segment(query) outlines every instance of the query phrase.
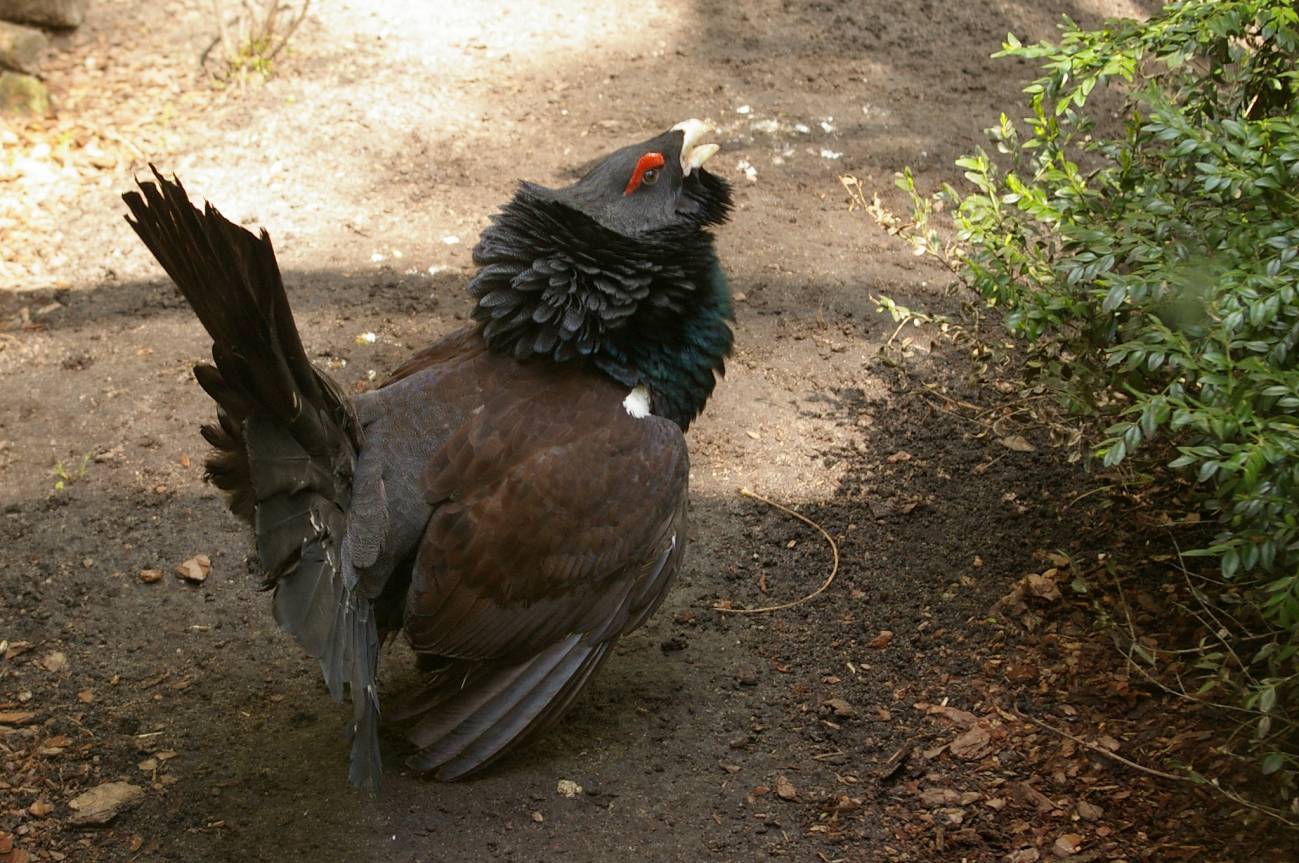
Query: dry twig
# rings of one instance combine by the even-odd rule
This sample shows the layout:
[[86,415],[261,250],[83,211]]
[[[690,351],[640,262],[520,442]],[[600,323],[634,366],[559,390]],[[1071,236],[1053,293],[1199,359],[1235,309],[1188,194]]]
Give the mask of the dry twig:
[[776,605],[757,608],[732,608],[714,604],[714,610],[722,613],[739,614],[752,614],[767,613],[791,608],[809,601],[827,590],[835,579],[839,566],[839,554],[837,543],[825,528],[808,518],[784,506],[759,495],[746,487],[738,489],[739,495],[756,500],[781,511],[794,518],[819,531],[828,543],[832,553],[832,565],[830,573],[821,586],[811,593],[799,599]]

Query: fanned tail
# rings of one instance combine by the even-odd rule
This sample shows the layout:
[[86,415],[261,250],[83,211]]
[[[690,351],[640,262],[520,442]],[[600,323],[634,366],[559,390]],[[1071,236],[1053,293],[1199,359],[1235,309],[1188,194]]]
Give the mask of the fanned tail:
[[346,683],[350,687],[354,711],[349,779],[355,784],[376,788],[380,771],[377,693],[374,689],[379,639],[370,600],[355,591],[356,577],[341,552],[361,431],[350,402],[332,380],[312,366],[300,341],[268,233],[257,236],[227,220],[209,203],[202,211],[193,206],[180,183],[153,170],[154,180],[123,196],[132,214],[126,219],[178,287],[213,340],[213,365],[197,365],[194,376],[217,403],[217,423],[203,427],[203,435],[216,450],[206,463],[209,478],[227,494],[230,510],[253,526],[268,586],[273,587],[275,620],[319,663],[332,696],[341,701]]

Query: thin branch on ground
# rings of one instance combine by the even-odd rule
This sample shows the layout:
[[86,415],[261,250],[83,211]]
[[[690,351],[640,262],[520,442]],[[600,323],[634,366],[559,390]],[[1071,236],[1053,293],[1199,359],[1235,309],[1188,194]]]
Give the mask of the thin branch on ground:
[[732,608],[714,604],[713,609],[719,613],[740,614],[756,614],[773,612],[791,608],[809,601],[826,591],[832,584],[838,572],[840,558],[837,544],[829,532],[819,524],[791,509],[757,494],[745,486],[737,490],[741,496],[751,498],[783,512],[820,532],[829,545],[832,555],[832,565],[830,573],[821,586],[811,593],[799,599],[776,605],[757,608]]
[[1145,774],[1164,779],[1195,784],[1193,780],[1186,776],[1168,773],[1141,764],[1074,735],[1027,714],[1022,713],[1017,707],[1014,714],[1020,718],[1072,741],[1076,744],[1104,757],[1115,761]]

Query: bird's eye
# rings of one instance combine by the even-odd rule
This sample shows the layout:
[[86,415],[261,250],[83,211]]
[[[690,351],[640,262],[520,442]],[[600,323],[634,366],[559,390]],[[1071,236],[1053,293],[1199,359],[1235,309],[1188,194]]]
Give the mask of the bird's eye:
[[623,192],[624,196],[631,195],[642,185],[652,185],[658,180],[659,170],[665,163],[664,155],[657,152],[649,152],[640,157]]

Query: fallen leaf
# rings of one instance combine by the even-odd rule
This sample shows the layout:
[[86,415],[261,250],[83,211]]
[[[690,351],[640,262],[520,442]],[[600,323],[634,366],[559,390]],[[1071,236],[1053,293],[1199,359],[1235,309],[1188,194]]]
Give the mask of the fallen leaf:
[[776,777],[774,785],[774,790],[777,796],[783,800],[789,801],[793,801],[797,799],[797,791],[794,785],[783,774]]
[[157,569],[144,569],[139,572],[138,579],[143,583],[154,583],[158,582],[162,579],[163,575],[162,571]]
[[889,463],[896,463],[909,461],[913,459],[912,454],[904,450],[900,450],[887,457],[886,461]]
[[54,806],[48,802],[39,800],[33,803],[28,807],[28,811],[33,817],[43,818],[54,812]]
[[991,736],[986,728],[976,724],[951,742],[949,749],[954,756],[966,760],[971,760],[979,758],[986,754],[991,749]]
[[923,804],[930,807],[936,807],[957,802],[961,796],[954,789],[942,788],[928,788],[920,791],[920,799]]
[[1080,818],[1089,821],[1093,821],[1102,817],[1103,813],[1102,808],[1085,800],[1080,800],[1077,805],[1077,810]]
[[88,704],[92,703],[94,699],[93,690],[89,689],[85,689],[78,692],[76,698],[77,696],[78,701],[84,704]]
[[1060,836],[1055,842],[1053,848],[1053,852],[1058,856],[1063,858],[1076,854],[1080,849],[1084,840],[1081,835],[1071,833]]
[[101,784],[83,793],[69,801],[68,805],[73,813],[68,819],[68,824],[79,825],[98,825],[107,824],[121,812],[128,810],[139,804],[144,796],[144,788],[125,782],[118,781]]
[[867,643],[867,647],[873,649],[884,649],[890,644],[893,638],[893,632],[888,630],[881,630],[872,640]]
[[842,698],[833,698],[824,702],[824,706],[830,709],[834,716],[842,719],[855,718],[858,714],[856,708]]
[[28,711],[0,711],[0,725],[7,725],[16,726],[29,724],[36,718],[37,713]]
[[1036,447],[1020,435],[1010,435],[997,440],[1002,446],[1013,451],[1020,452],[1032,452],[1036,451]]
[[183,562],[174,568],[175,573],[183,580],[196,584],[200,584],[204,582],[210,573],[211,563],[207,555],[199,554]]
[[5,642],[5,647],[3,651],[3,658],[7,661],[11,660],[31,650],[33,646],[31,642],[23,641],[13,641],[11,642]]
[[51,673],[57,673],[66,669],[68,665],[68,661],[66,655],[59,651],[54,651],[41,658],[36,664]]
[[1058,600],[1062,597],[1055,579],[1059,571],[1053,568],[1039,574],[1031,574],[1023,579],[1024,588],[1028,594],[1041,599],[1051,601]]
[[975,715],[967,711],[962,710],[946,705],[927,705],[926,712],[931,715],[940,715],[960,725],[968,727],[973,725],[978,721]]
[[1040,858],[1039,852],[1033,848],[1027,848],[1014,851],[1007,855],[1004,859],[1006,863],[1037,863]]

